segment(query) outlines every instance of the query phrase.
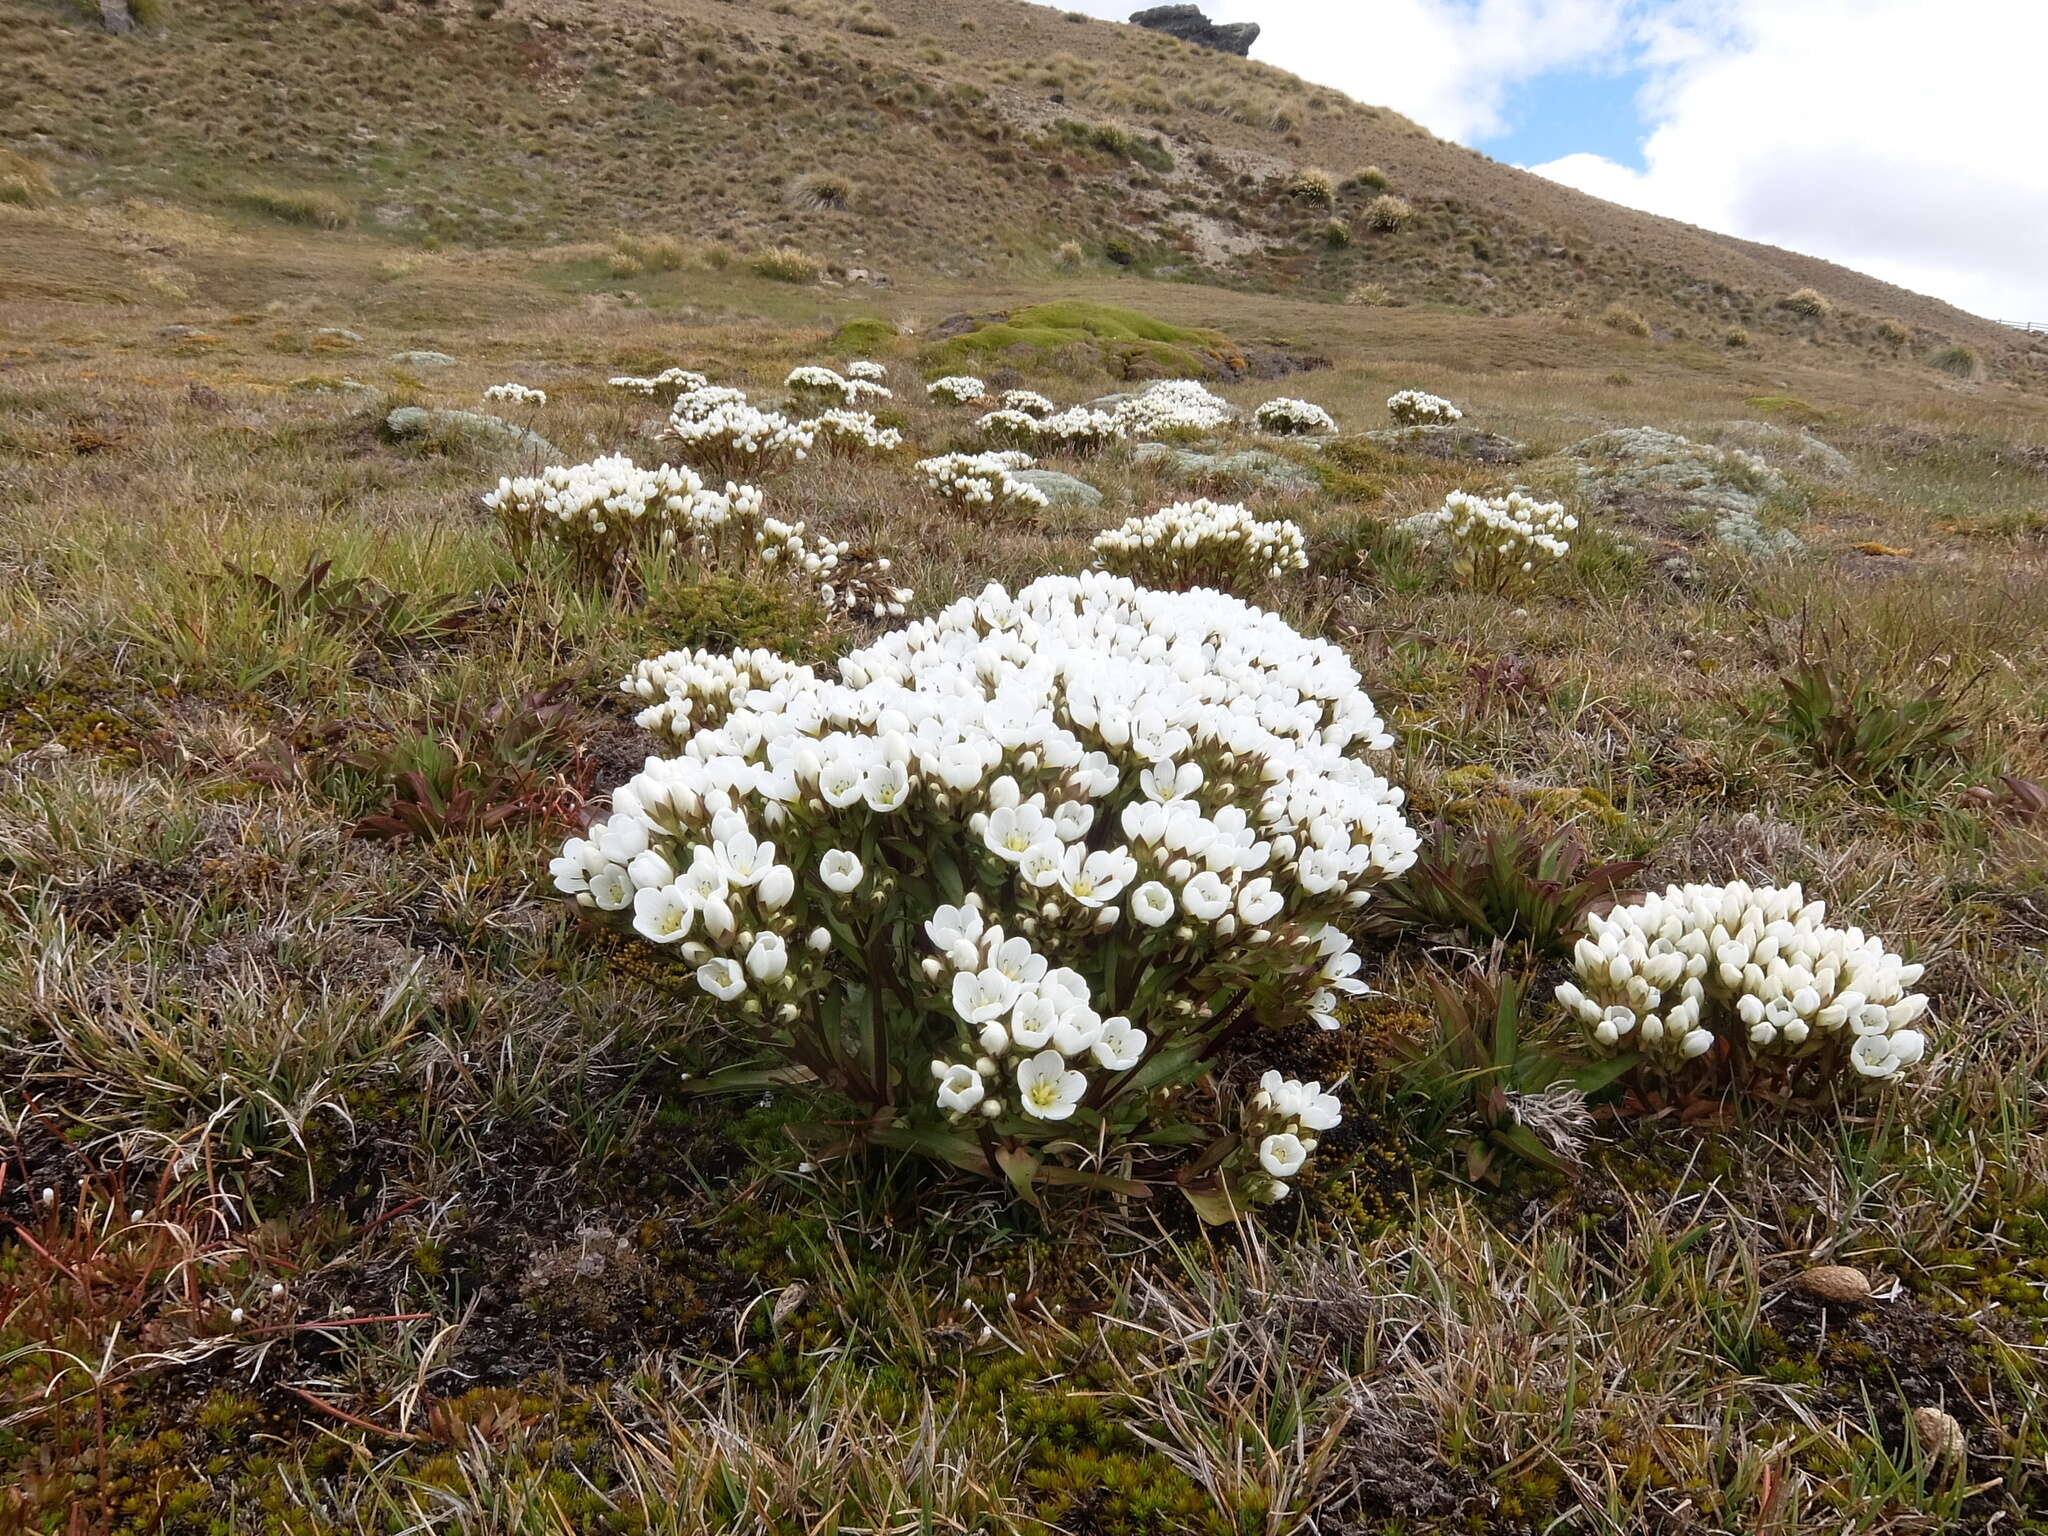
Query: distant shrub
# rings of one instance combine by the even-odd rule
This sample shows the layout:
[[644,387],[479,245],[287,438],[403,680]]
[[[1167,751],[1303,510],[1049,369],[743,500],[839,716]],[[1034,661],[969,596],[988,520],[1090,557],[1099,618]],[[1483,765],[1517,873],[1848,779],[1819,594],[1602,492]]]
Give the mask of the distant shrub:
[[287,223],[329,229],[344,229],[354,221],[354,207],[348,200],[330,192],[312,189],[290,189],[259,183],[244,186],[232,193],[232,201],[243,208]]
[[1973,348],[1965,344],[1955,344],[1936,351],[1928,359],[1930,366],[1945,373],[1961,378],[1974,378],[1980,375],[1983,367],[1981,355]]
[[1353,172],[1346,185],[1353,188],[1360,188],[1376,192],[1384,192],[1390,184],[1390,179],[1385,172],[1375,165],[1370,165]]
[[854,188],[849,178],[834,172],[810,172],[796,177],[789,187],[789,199],[796,207],[809,211],[843,211],[850,205]]
[[[613,242],[615,252],[624,255],[635,264],[635,269],[655,272],[679,270],[687,264],[690,252],[688,246],[681,239],[669,234],[639,235],[620,234]],[[631,270],[614,275],[632,275]]]
[[1913,330],[1902,321],[1889,317],[1879,319],[1875,327],[1877,335],[1883,340],[1894,345],[1902,345],[1911,341],[1913,337]]
[[1649,323],[1641,313],[1617,302],[1608,306],[1601,316],[1601,324],[1620,333],[1641,338],[1648,338],[1652,333]]
[[1311,167],[1298,171],[1291,177],[1286,186],[1287,195],[1297,201],[1320,207],[1333,207],[1335,200],[1335,186],[1329,174],[1322,169]]
[[1728,329],[1724,337],[1725,344],[1732,348],[1742,348],[1750,346],[1752,342],[1751,334],[1744,328],[1737,326]]
[[1107,260],[1119,266],[1129,266],[1135,263],[1137,257],[1135,249],[1129,241],[1121,237],[1113,237],[1105,243],[1104,254]]
[[857,35],[879,38],[893,38],[898,35],[896,27],[885,18],[864,7],[859,10],[841,17],[840,25]]
[[1777,301],[1778,307],[1807,318],[1825,318],[1833,313],[1834,305],[1829,299],[1811,287],[1803,287]]
[[1340,249],[1350,246],[1353,238],[1350,225],[1342,219],[1332,217],[1325,225],[1323,231],[1323,242],[1333,249]]
[[638,275],[644,271],[641,262],[629,252],[621,250],[614,250],[605,257],[605,267],[607,274],[615,278],[627,278]]
[[1413,216],[1413,210],[1405,200],[1390,194],[1381,194],[1365,206],[1363,218],[1368,227],[1381,232],[1394,232],[1405,226]]
[[1083,248],[1078,241],[1070,239],[1060,243],[1055,253],[1056,264],[1064,269],[1071,269],[1079,266],[1084,258]]
[[1346,293],[1344,303],[1351,305],[1370,307],[1390,307],[1395,301],[1384,283],[1368,282],[1353,287]]
[[756,256],[752,263],[752,270],[756,275],[776,281],[798,284],[815,282],[822,273],[819,262],[801,249],[792,245],[782,245],[767,249]]

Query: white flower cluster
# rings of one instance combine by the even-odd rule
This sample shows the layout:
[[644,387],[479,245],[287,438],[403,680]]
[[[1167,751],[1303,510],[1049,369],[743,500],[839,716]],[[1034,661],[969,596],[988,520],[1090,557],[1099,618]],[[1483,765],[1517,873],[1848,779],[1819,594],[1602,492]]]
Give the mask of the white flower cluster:
[[1040,423],[1037,418],[1022,410],[1005,407],[982,415],[975,422],[976,429],[993,441],[1021,444],[1036,442]]
[[1617,907],[1606,917],[1590,916],[1573,956],[1578,982],[1560,984],[1555,997],[1584,1024],[1595,1045],[1608,1050],[1638,1049],[1667,1069],[1706,1055],[1720,1041],[1752,1060],[1776,1066],[1811,1060],[1826,1073],[1847,1065],[1866,1078],[1890,1078],[1921,1059],[1927,1041],[1916,1024],[1926,1012],[1927,998],[1907,990],[1922,978],[1924,966],[1906,963],[1872,934],[1826,924],[1824,903],[1806,901],[1800,886],[1756,887],[1734,884],[1672,886],[1638,905]]
[[754,538],[757,556],[763,565],[788,571],[811,583],[826,608],[860,618],[902,617],[914,594],[910,588],[897,588],[886,579],[892,565],[888,559],[855,552],[849,542],[807,538],[805,522],[789,523],[770,517],[762,520]]
[[999,405],[1005,409],[1018,411],[1034,418],[1052,415],[1057,408],[1049,398],[1039,393],[1024,389],[1013,389],[1004,392],[999,399]]
[[1097,536],[1092,545],[1099,566],[1149,586],[1182,589],[1203,585],[1236,591],[1308,566],[1303,531],[1292,520],[1259,521],[1241,504],[1219,504],[1205,499],[1174,504],[1146,516],[1135,516]]
[[[675,652],[640,665],[621,687],[647,704],[640,722],[679,744],[612,795],[612,812],[550,865],[557,888],[692,964],[703,990],[787,1031],[792,1058],[864,1101],[911,1109],[892,1087],[937,1072],[924,1111],[945,1126],[964,1116],[1053,1157],[1102,1131],[1124,1136],[1178,1102],[1155,1091],[1200,1077],[1208,1044],[1240,1018],[1308,1018],[1335,1029],[1338,995],[1366,991],[1350,939],[1334,924],[1415,859],[1416,836],[1401,815],[1402,796],[1364,760],[1392,742],[1342,651],[1218,592],[1158,593],[1091,572],[1039,580],[1013,597],[995,585],[840,659],[836,681],[764,653]],[[1269,1177],[1300,1162],[1283,1137],[1335,1123],[1317,1089],[1268,1082],[1259,1152]]]
[[607,380],[610,386],[650,396],[654,395],[664,388],[673,388],[679,391],[690,391],[707,387],[708,381],[704,375],[678,367],[671,367],[652,377],[630,376],[616,376]]
[[855,360],[848,363],[845,370],[848,378],[871,383],[879,383],[887,377],[887,370],[884,364],[870,360]]
[[1318,1134],[1338,1127],[1342,1118],[1340,1102],[1314,1079],[1307,1082],[1287,1078],[1275,1070],[1268,1070],[1261,1078],[1259,1090],[1245,1110],[1244,1146],[1255,1154],[1262,1181],[1247,1181],[1252,1197],[1271,1202],[1287,1198],[1292,1188],[1286,1181],[1297,1175],[1318,1143]]
[[785,379],[785,387],[802,392],[837,394],[845,405],[850,406],[863,399],[885,400],[893,398],[893,392],[873,380],[852,376],[843,376],[829,368],[813,365],[804,365],[793,369]]
[[1037,442],[1056,451],[1079,455],[1091,454],[1125,437],[1126,431],[1120,420],[1112,414],[1082,406],[1077,406],[1050,415],[1037,422]]
[[807,423],[794,423],[778,413],[760,411],[741,399],[706,405],[705,397],[717,393],[740,393],[702,390],[680,397],[661,438],[679,443],[687,455],[707,468],[729,474],[766,471],[789,459],[803,459],[812,443],[812,433]]
[[1194,380],[1160,380],[1151,384],[1133,398],[1120,403],[1113,414],[1126,436],[1137,438],[1198,435],[1227,426],[1235,417],[1234,408]]
[[1565,535],[1576,530],[1579,522],[1557,502],[1541,503],[1517,489],[1503,498],[1487,498],[1460,491],[1450,492],[1434,519],[1455,550],[1461,572],[1472,586],[1484,591],[1504,591],[1535,570],[1536,560],[1562,560],[1570,550]]
[[1254,414],[1255,423],[1261,430],[1282,435],[1298,435],[1333,433],[1338,429],[1335,420],[1325,409],[1310,402],[1289,397],[1280,397],[1261,404]]
[[687,386],[676,396],[671,409],[672,416],[692,420],[701,420],[722,407],[748,405],[748,397],[744,391],[734,387],[699,382]]
[[813,445],[824,451],[849,454],[893,452],[901,447],[903,440],[900,430],[880,427],[871,413],[832,408],[801,424],[812,433]]
[[956,453],[918,461],[916,467],[932,491],[943,498],[971,506],[1031,507],[1044,508],[1050,499],[1035,486],[1015,478],[1013,472],[1034,466],[1032,456],[1015,450],[974,455]]
[[1420,390],[1405,389],[1388,398],[1386,403],[1390,418],[1398,425],[1451,425],[1462,419],[1463,412],[1448,400]]
[[928,398],[945,399],[960,405],[979,403],[987,398],[986,384],[981,379],[971,376],[946,376],[931,382],[926,386]]
[[545,406],[548,400],[547,392],[514,382],[507,382],[489,387],[484,393],[484,399],[488,402],[522,405]]
[[749,526],[760,514],[761,494],[756,488],[728,483],[723,493],[711,492],[694,471],[664,464],[650,470],[637,467],[630,458],[616,455],[573,466],[552,466],[536,477],[504,478],[481,501],[497,516],[517,548],[541,537],[563,544],[589,572],[605,572],[640,552],[674,548],[681,539],[709,537],[730,524]]

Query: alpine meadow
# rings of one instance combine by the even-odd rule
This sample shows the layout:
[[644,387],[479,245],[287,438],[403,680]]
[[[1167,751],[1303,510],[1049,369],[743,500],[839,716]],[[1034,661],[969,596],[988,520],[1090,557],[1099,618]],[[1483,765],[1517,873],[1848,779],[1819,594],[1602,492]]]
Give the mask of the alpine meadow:
[[1600,203],[1233,51],[1014,0],[0,0],[0,1531],[72,1536],[1642,1536],[2048,1536],[2048,342],[1811,257]]

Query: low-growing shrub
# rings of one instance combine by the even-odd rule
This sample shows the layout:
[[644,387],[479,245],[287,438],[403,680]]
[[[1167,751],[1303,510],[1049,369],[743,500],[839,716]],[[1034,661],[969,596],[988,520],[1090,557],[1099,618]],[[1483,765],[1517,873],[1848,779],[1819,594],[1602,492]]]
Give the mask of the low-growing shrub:
[[1646,318],[1638,311],[1618,302],[1609,305],[1601,314],[1601,323],[1608,328],[1623,334],[1639,338],[1649,338],[1652,334],[1652,329]]
[[1056,265],[1064,270],[1072,270],[1079,267],[1084,260],[1085,252],[1079,241],[1069,239],[1064,241],[1056,248],[1054,257]]
[[1518,489],[1501,498],[1485,498],[1456,490],[1448,495],[1435,520],[1453,550],[1455,569],[1462,583],[1477,591],[1500,594],[1525,584],[1541,563],[1548,564],[1565,558],[1570,546],[1564,535],[1577,529],[1578,523],[1559,502],[1542,503]]
[[1876,321],[1875,330],[1879,338],[1894,346],[1904,345],[1913,340],[1914,332],[1910,326],[1896,318],[1886,317]]
[[1361,217],[1368,228],[1385,233],[1396,232],[1406,225],[1413,216],[1413,209],[1403,198],[1389,194],[1382,194],[1373,198],[1364,208]]
[[1778,307],[1807,318],[1825,318],[1833,313],[1834,305],[1827,297],[1811,287],[1803,287],[1778,300]]
[[1965,704],[1985,674],[1959,678],[1953,664],[1930,664],[1909,677],[1897,669],[1867,667],[1852,656],[1842,635],[1803,636],[1798,656],[1779,680],[1781,693],[1775,704],[1752,716],[1779,743],[1853,783],[1888,792],[1944,774],[1959,764],[1974,729]]
[[466,698],[455,701],[430,727],[397,736],[386,748],[351,759],[349,766],[386,786],[387,798],[382,808],[356,822],[354,833],[364,838],[430,840],[448,836],[483,834],[516,823],[575,824],[574,815],[590,791],[589,773],[576,767],[575,710],[569,696],[574,682],[567,679],[540,690],[485,704]]
[[1229,425],[1235,418],[1234,408],[1197,381],[1168,379],[1151,382],[1137,396],[1118,405],[1113,414],[1119,427],[1130,437],[1145,439],[1169,439],[1201,436]]
[[552,466],[535,477],[502,478],[482,504],[496,516],[515,553],[522,555],[540,540],[563,548],[581,575],[601,579],[637,566],[650,554],[692,544],[716,544],[729,529],[750,537],[760,514],[761,494],[751,487],[728,485],[724,493],[710,491],[694,471],[665,464],[645,470],[621,455],[570,466]]
[[981,506],[1004,509],[1045,507],[1049,502],[1045,494],[1030,483],[1014,478],[1013,471],[1031,468],[1034,462],[1030,455],[1016,450],[970,455],[957,453],[920,460],[916,467],[930,490],[942,498],[968,507]]
[[[1034,1199],[1039,1183],[1077,1183],[1139,1196],[1170,1175],[1210,1220],[1280,1197],[1340,1108],[1319,1089],[1270,1073],[1250,1095],[1175,1092],[1209,1074],[1218,1047],[1252,1027],[1310,1020],[1334,1028],[1339,994],[1364,990],[1351,942],[1336,924],[1415,853],[1395,792],[1368,762],[1392,743],[1343,652],[1219,593],[1162,594],[1097,574],[1044,578],[1012,597],[997,586],[840,660],[836,682],[762,654],[675,653],[640,665],[624,687],[648,705],[640,722],[689,750],[649,767],[613,793],[611,817],[568,843],[550,869],[558,888],[594,917],[636,934],[682,965],[768,1048],[766,1059],[696,1085],[758,1095],[763,1082],[820,1081],[861,1108],[834,1129],[981,1173]],[[1120,1167],[1096,1162],[1097,1145],[1119,1147]]]
[[1335,185],[1329,173],[1319,168],[1312,167],[1296,171],[1287,181],[1285,189],[1287,195],[1294,200],[1317,207],[1332,207],[1335,202]]
[[1938,350],[1929,356],[1929,364],[1937,370],[1959,378],[1972,379],[1979,377],[1983,371],[1982,357],[1974,348],[1966,344],[1956,344]]
[[771,280],[795,284],[814,283],[822,273],[821,263],[797,246],[785,244],[762,251],[752,261],[752,270],[756,275]]
[[287,188],[265,183],[243,185],[231,194],[231,200],[238,206],[282,222],[333,230],[347,228],[355,219],[354,205],[337,194],[312,188]]
[[1325,225],[1322,232],[1323,242],[1332,249],[1341,249],[1349,246],[1352,242],[1352,233],[1350,225],[1341,218],[1331,218]]
[[1909,990],[1924,973],[1859,928],[1828,925],[1823,903],[1806,899],[1800,886],[1754,888],[1740,881],[1725,886],[1675,885],[1641,902],[1590,915],[1574,951],[1575,980],[1559,985],[1556,1000],[1583,1026],[1594,1049],[1607,1053],[1636,1052],[1650,1073],[1705,1083],[1800,1076],[1824,1083],[1848,1072],[1865,1079],[1893,1079],[1920,1060],[1927,1042],[1916,1025],[1926,1011],[1927,998]]
[[1344,302],[1349,305],[1368,307],[1390,307],[1394,302],[1391,292],[1382,282],[1368,282],[1356,285],[1346,292]]
[[1240,504],[1220,504],[1203,499],[1174,504],[1148,515],[1135,516],[1097,536],[1092,546],[1098,566],[1152,588],[1183,590],[1199,586],[1243,594],[1253,592],[1267,582],[1309,566],[1301,527],[1289,520],[1258,521]]
[[1261,431],[1283,435],[1302,435],[1332,433],[1337,432],[1337,424],[1326,410],[1310,402],[1288,397],[1280,397],[1263,403],[1254,412],[1254,421]]
[[1376,165],[1368,165],[1353,172],[1345,184],[1349,187],[1362,189],[1373,192],[1384,192],[1390,186],[1390,179],[1384,171]]
[[1737,325],[1728,329],[1724,335],[1724,343],[1731,348],[1746,348],[1752,344],[1752,335],[1745,329]]
[[835,172],[810,172],[797,176],[790,185],[789,198],[793,205],[807,211],[842,211],[850,206],[854,193],[853,184],[848,178]]
[[976,404],[987,400],[987,386],[980,378],[968,375],[949,375],[926,383],[926,393],[929,398],[958,405]]
[[513,382],[506,382],[486,388],[483,398],[486,403],[538,407],[547,405],[548,397],[545,391]]
[[47,171],[38,163],[10,151],[0,150],[0,204],[22,207],[40,207],[57,200],[56,188]]
[[792,422],[778,413],[762,411],[747,403],[742,392],[726,387],[713,386],[684,393],[677,398],[660,439],[675,442],[696,466],[717,476],[760,475],[806,457],[813,436],[805,423]]

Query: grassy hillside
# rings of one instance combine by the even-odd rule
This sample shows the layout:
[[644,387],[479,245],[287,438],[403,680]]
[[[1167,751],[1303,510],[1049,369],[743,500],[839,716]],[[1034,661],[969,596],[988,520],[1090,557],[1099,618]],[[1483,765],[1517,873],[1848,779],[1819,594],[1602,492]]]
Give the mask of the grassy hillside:
[[[783,1536],[928,1531],[1040,1536],[1696,1536],[2048,1531],[2048,944],[2048,403],[2013,343],[1927,299],[1576,198],[1261,68],[1025,5],[238,4],[166,0],[139,35],[104,37],[70,1],[4,0],[0,180],[0,1393],[0,1530],[146,1536]],[[762,468],[763,508],[929,617],[962,596],[1091,567],[1103,529],[1199,496],[1299,530],[1306,568],[1229,579],[1355,666],[1393,742],[1368,754],[1422,837],[1422,863],[1344,920],[1371,988],[1325,1033],[1292,1004],[1247,1015],[1180,1091],[1140,1096],[1160,1135],[1048,1145],[1028,1202],[1010,1163],[964,1167],[902,1147],[932,1091],[921,1060],[863,1087],[843,1066],[708,1083],[722,1069],[789,1068],[775,1021],[561,898],[548,863],[668,741],[639,726],[617,679],[669,648],[765,649],[823,667],[884,633],[736,530],[606,558],[481,504],[500,479],[609,456],[727,469],[663,432],[670,402],[608,381],[682,366],[780,407],[794,366],[879,362],[898,446]],[[1891,1085],[1717,1046],[1691,1071],[1607,1059],[1559,1001],[1584,916],[1671,882],[1793,882],[1925,970],[1927,1055]],[[915,460],[992,441],[924,382],[960,371],[1070,407],[1195,374],[1240,413],[1231,423],[1037,456],[1102,499],[983,508],[937,495]],[[1225,1139],[1267,1067],[1332,1088],[1343,1109],[1280,1202],[1211,1226],[1189,1135]],[[1422,524],[1452,493],[1520,488],[1570,509],[1569,549],[1501,590]],[[1176,951],[1045,894],[1030,920],[1163,1040],[1195,989],[1143,990]],[[1337,249],[1288,180],[1377,162],[1413,220]],[[898,897],[929,855],[897,838],[833,918],[921,954]],[[1412,387],[1456,401],[1455,429],[1397,433],[1386,401]],[[1334,433],[1279,436],[1251,415],[1276,395],[1326,408]],[[832,948],[849,999],[876,948]],[[1214,265],[1164,231],[1199,213]],[[1836,307],[1799,317],[1775,301],[1806,284]]]
[[[1550,310],[1737,348],[1824,348],[1913,366],[1967,342],[1998,372],[2037,381],[2048,361],[2043,345],[1844,269],[1604,204],[1436,139],[1411,122],[1254,62],[1211,53],[1160,35],[1013,1],[732,4],[724,0],[389,0],[174,0],[145,11],[161,24],[112,38],[81,0],[3,0],[15,67],[0,93],[0,142],[34,159],[66,191],[91,203],[151,194],[254,217],[361,228],[398,244],[574,245],[626,235],[744,258],[790,243],[839,272],[1014,277],[1050,271],[1062,258],[1173,277],[1381,303],[1446,305],[1481,315]],[[1815,288],[1833,312],[1806,314],[1783,301]]]

